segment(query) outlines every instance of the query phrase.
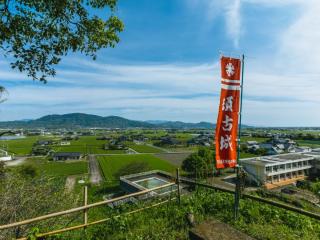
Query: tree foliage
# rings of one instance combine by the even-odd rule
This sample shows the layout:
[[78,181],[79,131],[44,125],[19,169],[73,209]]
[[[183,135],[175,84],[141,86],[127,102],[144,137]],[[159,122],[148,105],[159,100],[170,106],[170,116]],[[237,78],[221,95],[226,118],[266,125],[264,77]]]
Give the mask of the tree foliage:
[[[12,60],[11,67],[17,69],[21,72],[26,72],[29,77],[45,82],[48,76],[54,76],[56,72],[54,68],[60,61],[62,56],[66,56],[68,52],[80,52],[95,59],[97,51],[102,48],[113,47],[119,42],[119,38],[118,33],[122,31],[124,27],[122,22],[114,14],[116,7],[117,0],[32,0],[28,1],[20,0],[0,0],[0,48],[3,52],[5,56],[10,56]],[[104,19],[91,12],[103,11]]]
[[190,174],[200,178],[205,177],[211,174],[213,171],[214,165],[213,167],[214,157],[214,152],[208,148],[200,148],[197,152],[193,153],[184,160],[182,164],[182,169]]
[[6,89],[2,86],[0,86],[0,103],[4,102],[6,100],[5,95],[7,93]]

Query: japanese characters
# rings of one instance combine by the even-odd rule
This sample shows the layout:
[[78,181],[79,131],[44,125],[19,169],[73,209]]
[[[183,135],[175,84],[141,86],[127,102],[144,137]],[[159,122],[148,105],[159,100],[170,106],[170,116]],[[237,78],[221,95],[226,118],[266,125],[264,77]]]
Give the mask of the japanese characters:
[[222,77],[221,81],[222,85],[220,99],[220,103],[216,129],[215,141],[216,147],[216,167],[218,168],[235,167],[237,160],[237,137],[238,127],[239,107],[240,85],[240,75],[241,63],[240,59],[236,59],[232,58],[222,57],[221,60],[221,73]]

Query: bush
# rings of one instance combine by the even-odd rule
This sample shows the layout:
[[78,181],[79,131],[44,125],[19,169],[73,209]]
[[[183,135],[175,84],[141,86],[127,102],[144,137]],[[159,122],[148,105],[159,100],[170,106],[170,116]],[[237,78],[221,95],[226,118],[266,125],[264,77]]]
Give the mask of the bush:
[[23,165],[20,167],[18,172],[24,177],[29,177],[33,178],[37,176],[38,174],[38,169],[32,165]]

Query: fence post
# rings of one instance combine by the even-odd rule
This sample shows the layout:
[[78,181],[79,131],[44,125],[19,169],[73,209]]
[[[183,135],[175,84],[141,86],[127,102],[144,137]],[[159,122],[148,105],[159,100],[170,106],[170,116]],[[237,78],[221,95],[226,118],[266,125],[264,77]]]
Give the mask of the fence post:
[[[88,187],[86,186],[84,186],[84,206],[87,206],[88,202]],[[87,224],[88,222],[88,209],[84,209],[84,224]]]
[[242,169],[240,165],[237,164],[235,170],[236,168],[236,181],[234,197],[234,220],[236,221],[238,219],[239,213],[239,208],[241,193],[241,175],[240,177],[241,171]]
[[177,168],[176,171],[176,182],[178,189],[178,202],[180,205],[181,199],[180,184],[180,183],[179,168]]

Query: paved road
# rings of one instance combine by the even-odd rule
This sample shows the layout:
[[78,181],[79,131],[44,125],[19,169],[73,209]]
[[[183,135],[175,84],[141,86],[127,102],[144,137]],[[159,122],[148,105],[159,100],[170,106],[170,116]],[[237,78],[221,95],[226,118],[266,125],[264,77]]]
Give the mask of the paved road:
[[94,184],[98,184],[102,181],[102,177],[99,169],[99,165],[94,155],[89,155],[88,157],[89,161],[90,177],[90,182]]

